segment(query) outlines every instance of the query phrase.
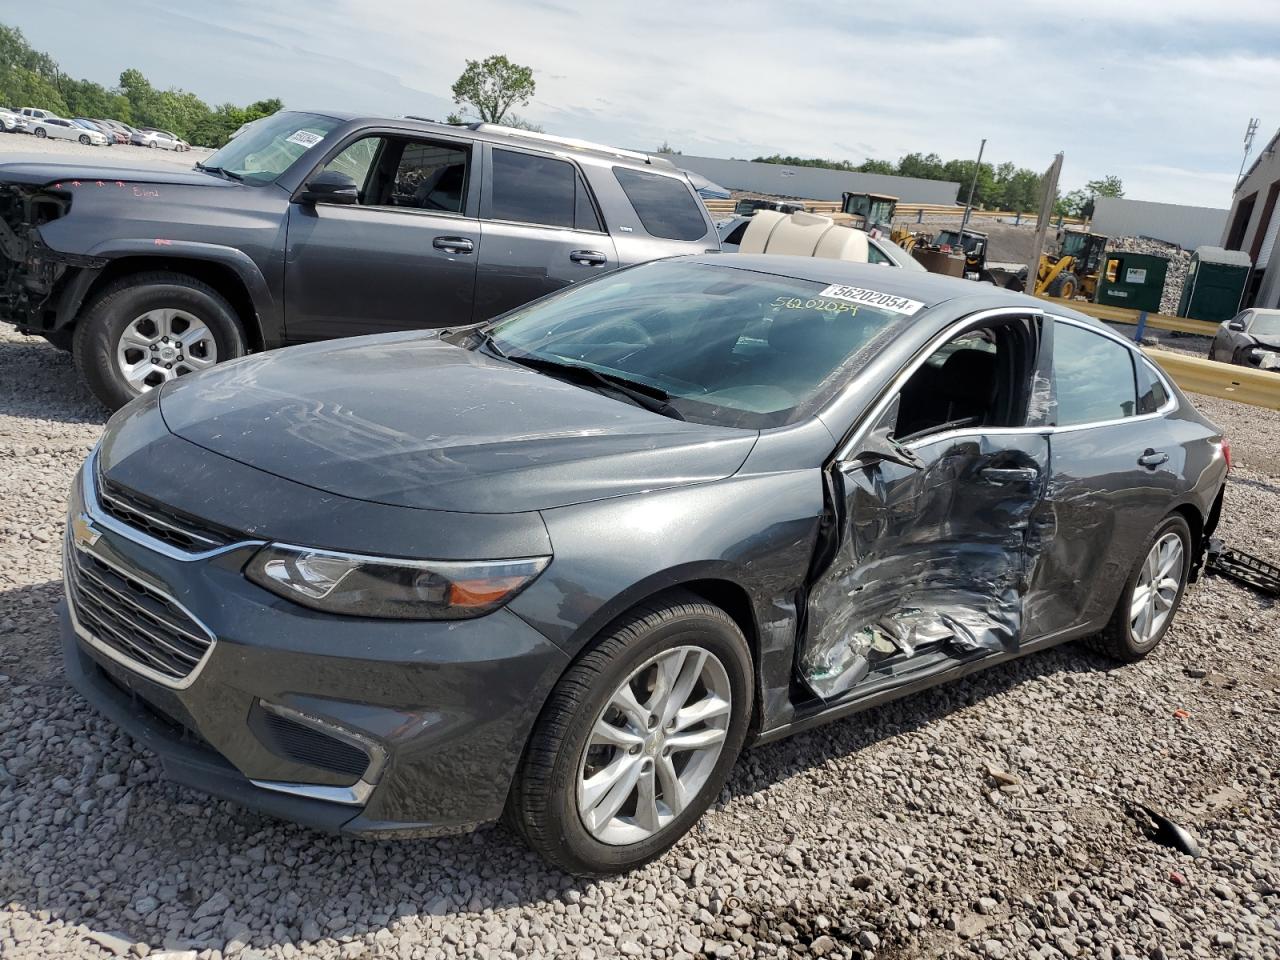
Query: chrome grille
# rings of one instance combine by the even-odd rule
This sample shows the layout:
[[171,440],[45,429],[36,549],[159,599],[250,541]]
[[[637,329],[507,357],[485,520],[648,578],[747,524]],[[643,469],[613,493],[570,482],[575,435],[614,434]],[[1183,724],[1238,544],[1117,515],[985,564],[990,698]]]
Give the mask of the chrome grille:
[[228,532],[173,510],[155,501],[126,490],[115,482],[99,477],[98,487],[99,499],[102,510],[113,518],[158,540],[184,551],[198,553],[224,546],[235,540]]
[[66,576],[73,613],[80,627],[100,645],[117,653],[121,659],[162,681],[179,682],[187,679],[213,645],[213,637],[171,598],[131,576],[126,572],[72,545],[67,551]]

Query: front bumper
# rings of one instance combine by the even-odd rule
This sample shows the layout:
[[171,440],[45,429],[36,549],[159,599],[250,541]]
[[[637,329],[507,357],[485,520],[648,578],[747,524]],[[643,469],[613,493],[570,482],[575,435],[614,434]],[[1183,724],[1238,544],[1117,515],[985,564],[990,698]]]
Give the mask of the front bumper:
[[[93,706],[159,755],[170,779],[257,810],[325,830],[371,835],[429,835],[464,831],[498,818],[534,718],[567,660],[561,650],[507,609],[469,622],[380,621],[320,614],[289,603],[247,581],[240,572],[257,543],[236,544],[192,556],[166,546],[103,511],[93,483],[91,462],[73,485],[64,560],[69,572],[67,601],[61,606],[67,677]],[[189,676],[175,679],[146,668],[97,636],[105,630],[76,580],[75,559],[87,556],[121,574],[141,590],[167,596],[213,640]],[[271,716],[286,717],[285,742],[277,730]],[[363,771],[343,761],[362,756]]]

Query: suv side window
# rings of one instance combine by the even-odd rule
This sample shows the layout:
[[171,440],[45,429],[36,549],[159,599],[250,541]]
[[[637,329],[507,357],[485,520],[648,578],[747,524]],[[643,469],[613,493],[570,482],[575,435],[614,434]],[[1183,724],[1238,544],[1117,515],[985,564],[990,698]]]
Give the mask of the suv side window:
[[351,177],[359,187],[360,205],[402,207],[450,213],[462,213],[467,177],[468,151],[455,145],[390,137],[366,137],[352,143],[325,165],[324,169],[340,172]]
[[621,167],[613,167],[613,173],[647,232],[657,238],[684,241],[693,241],[702,238],[708,229],[699,205],[683,179]]
[[591,198],[574,165],[564,160],[541,155],[517,152],[494,147],[492,152],[493,166],[492,204],[488,216],[497,220],[594,231],[603,231],[602,225]]
[[1132,353],[1128,348],[1103,335],[1069,323],[1054,322],[1053,363],[1057,405],[1057,425],[1062,426],[1114,420],[1135,416],[1139,409]]

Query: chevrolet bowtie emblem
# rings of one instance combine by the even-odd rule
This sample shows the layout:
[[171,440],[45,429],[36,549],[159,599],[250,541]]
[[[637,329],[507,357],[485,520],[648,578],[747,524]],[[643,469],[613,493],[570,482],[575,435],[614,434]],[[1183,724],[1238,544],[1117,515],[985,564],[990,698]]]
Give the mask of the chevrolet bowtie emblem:
[[72,520],[72,533],[75,543],[79,546],[85,548],[93,546],[100,539],[101,534],[93,528],[89,517],[85,513],[80,513]]

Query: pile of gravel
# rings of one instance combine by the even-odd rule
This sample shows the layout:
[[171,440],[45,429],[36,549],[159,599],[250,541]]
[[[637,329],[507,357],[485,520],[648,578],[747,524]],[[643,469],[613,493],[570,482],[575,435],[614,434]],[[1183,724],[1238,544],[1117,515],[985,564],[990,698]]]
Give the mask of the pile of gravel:
[[[656,957],[1021,958],[1280,958],[1280,761],[1280,610],[1247,590],[1213,578],[1193,589],[1162,649],[1140,664],[1119,667],[1073,644],[1011,663],[744,755],[714,810],[668,857],[627,877],[588,883],[552,871],[498,827],[469,836],[405,842],[362,842],[326,836],[246,812],[164,781],[157,759],[92,710],[66,685],[59,666],[54,608],[60,592],[58,555],[67,485],[106,419],[75,379],[68,355],[0,329],[0,901],[0,955],[9,960],[51,957],[162,957],[189,960],[389,957],[397,960]],[[1222,522],[1228,542],[1280,559],[1280,414],[1209,400],[1203,406],[1231,433],[1238,467]],[[1145,837],[1122,809],[1129,799],[1155,805],[1196,834],[1205,855],[1197,860]]]
[[1191,253],[1172,243],[1151,238],[1140,237],[1116,237],[1109,240],[1106,247],[1107,252],[1124,252],[1159,256],[1169,261],[1161,301],[1160,314],[1176,315],[1178,310],[1191,259]]

